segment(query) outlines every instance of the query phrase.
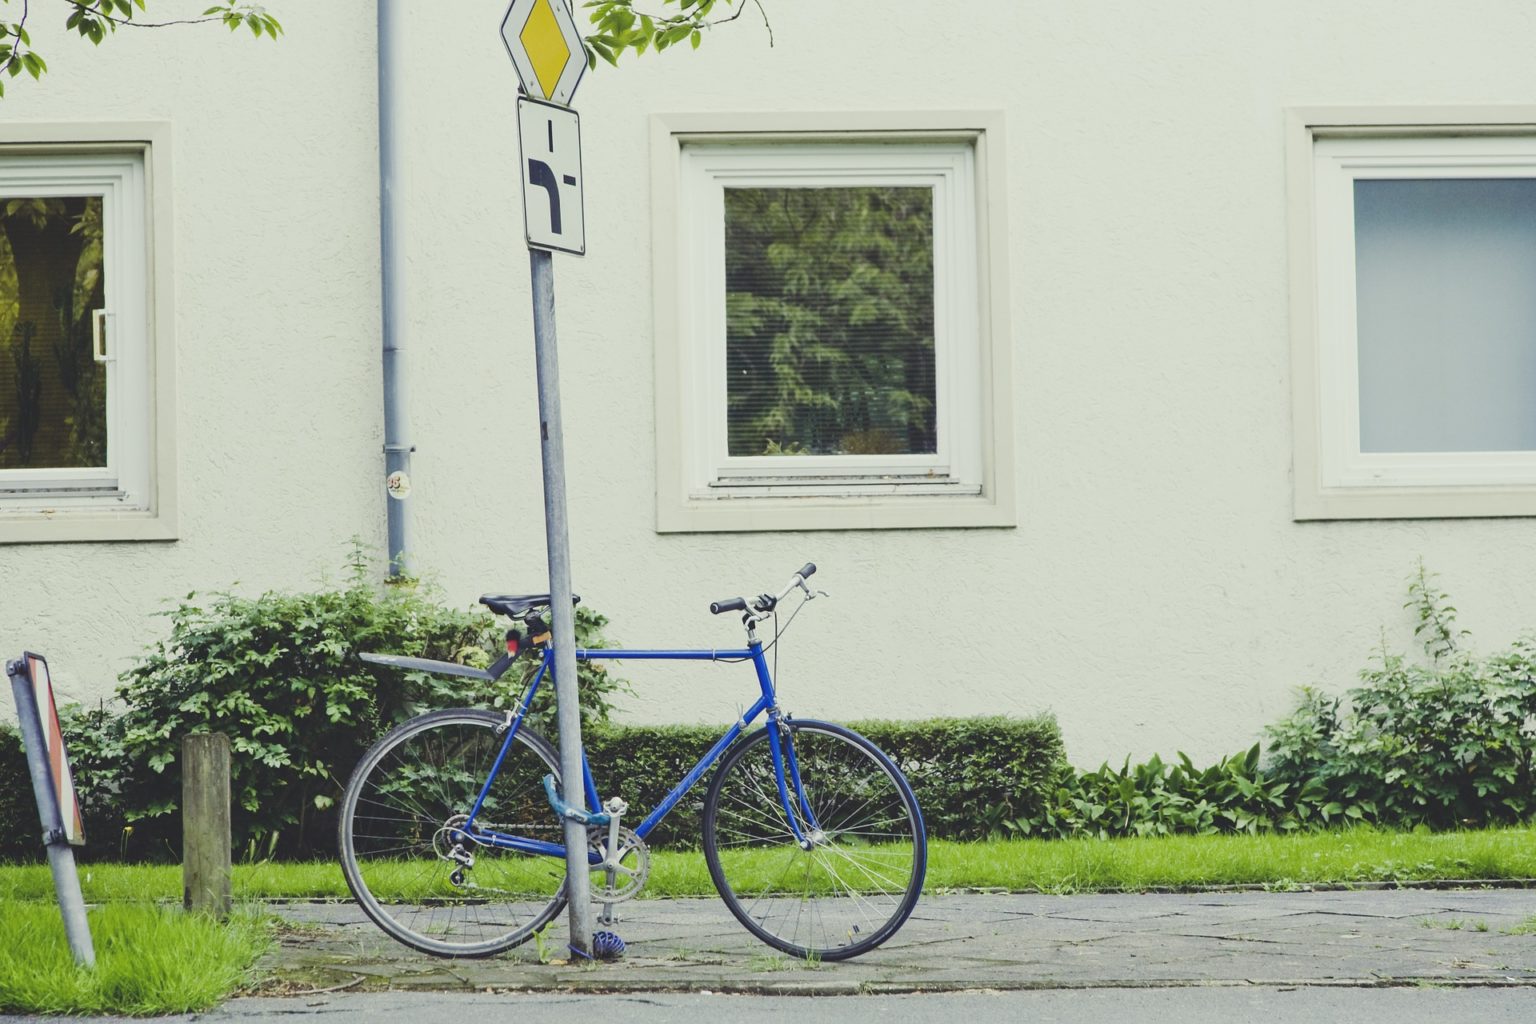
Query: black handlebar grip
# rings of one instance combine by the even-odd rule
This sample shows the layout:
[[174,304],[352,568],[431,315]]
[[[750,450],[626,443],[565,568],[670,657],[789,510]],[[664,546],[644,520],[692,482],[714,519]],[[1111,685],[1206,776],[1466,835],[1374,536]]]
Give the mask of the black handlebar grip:
[[816,564],[808,562],[799,570],[798,575],[803,579],[807,579],[817,571]]
[[746,601],[740,597],[714,602],[710,603],[710,612],[717,615],[729,611],[745,611],[747,607]]

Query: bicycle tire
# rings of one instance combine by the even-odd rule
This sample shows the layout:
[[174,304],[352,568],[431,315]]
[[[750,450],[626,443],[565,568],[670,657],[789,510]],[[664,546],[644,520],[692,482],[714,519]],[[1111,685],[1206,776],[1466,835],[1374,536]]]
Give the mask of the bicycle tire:
[[[363,912],[391,937],[417,950],[439,957],[491,957],[525,942],[558,914],[566,902],[564,859],[472,845],[472,867],[444,858],[447,824],[470,810],[505,740],[497,731],[506,715],[472,709],[434,711],[405,722],[377,742],[358,763],[342,797],[338,828],[340,860],[347,883]],[[508,750],[479,818],[490,828],[562,843],[561,825],[549,806],[541,785],[545,773],[561,778],[556,751],[542,736],[523,725]]]
[[814,848],[803,850],[791,830],[779,798],[767,728],[744,737],[724,756],[706,795],[703,821],[705,857],[713,882],[733,916],[762,941],[795,957],[833,961],[855,957],[887,941],[907,921],[919,897],[926,870],[927,838],[916,798],[896,765],[868,739],[839,725],[811,720],[786,721],[800,773],[804,795],[820,828]]

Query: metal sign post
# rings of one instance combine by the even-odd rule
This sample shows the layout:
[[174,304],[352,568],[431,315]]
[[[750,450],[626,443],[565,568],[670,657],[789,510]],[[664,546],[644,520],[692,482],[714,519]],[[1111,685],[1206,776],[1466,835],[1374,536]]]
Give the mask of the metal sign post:
[[75,865],[71,843],[83,843],[83,832],[61,735],[58,734],[57,715],[45,659],[26,652],[20,659],[5,663],[16,701],[20,726],[48,858],[68,942],[76,963],[87,968],[95,965],[94,949]]
[[[554,667],[563,800],[570,805],[585,807],[582,752],[566,496],[551,252],[530,250],[540,429],[553,636],[556,652]],[[567,818],[563,820],[566,855],[570,942],[574,952],[589,956],[592,932],[587,826]]]
[[[525,220],[529,249],[552,624],[558,731],[563,800],[572,806],[585,807],[582,752],[555,319],[552,249],[581,254],[585,250],[578,125],[575,113],[566,108],[586,66],[579,33],[564,0],[513,0],[500,28],[525,94],[518,109]],[[593,929],[586,824],[563,819],[571,952],[590,958]]]

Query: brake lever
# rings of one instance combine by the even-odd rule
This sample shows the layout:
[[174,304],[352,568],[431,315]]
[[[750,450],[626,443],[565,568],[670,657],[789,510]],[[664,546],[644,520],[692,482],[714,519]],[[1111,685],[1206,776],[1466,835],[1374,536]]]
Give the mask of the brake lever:
[[818,597],[827,597],[831,596],[827,592],[820,590],[813,591],[808,585],[805,579],[797,577],[797,585],[804,595],[804,599],[808,601],[816,599]]

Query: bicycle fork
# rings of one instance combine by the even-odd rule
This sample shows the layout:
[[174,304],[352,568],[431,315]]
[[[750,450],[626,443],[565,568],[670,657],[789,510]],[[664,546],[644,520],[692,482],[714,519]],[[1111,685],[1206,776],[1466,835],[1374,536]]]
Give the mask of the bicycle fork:
[[788,716],[781,715],[776,707],[770,710],[769,741],[781,806],[792,833],[801,849],[807,852],[825,841],[822,830],[810,806],[800,772]]

